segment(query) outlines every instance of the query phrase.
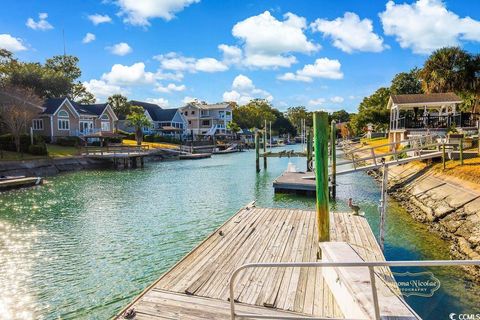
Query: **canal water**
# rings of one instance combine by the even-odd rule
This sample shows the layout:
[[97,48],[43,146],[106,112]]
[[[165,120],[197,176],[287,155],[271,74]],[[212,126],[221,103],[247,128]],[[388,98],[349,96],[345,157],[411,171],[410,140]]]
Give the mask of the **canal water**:
[[[257,206],[307,208],[314,209],[313,198],[288,195],[274,195],[271,182],[286,169],[289,159],[269,159],[268,170],[255,174],[253,151],[235,154],[217,155],[205,160],[148,163],[144,169],[124,171],[84,171],[52,177],[44,186],[0,194],[0,319],[108,319],[234,213],[250,201],[257,200]],[[449,246],[429,232],[425,226],[416,222],[396,203],[390,202],[387,219],[386,242],[386,256],[388,260],[449,259]],[[431,297],[409,297],[408,301],[424,319],[447,319],[450,313],[480,313],[478,306],[480,289],[466,279],[460,270],[432,269],[432,273],[441,281],[441,288]],[[361,206],[374,231],[378,234],[378,212],[379,188],[371,178],[361,173],[338,177],[337,202],[331,205],[336,210],[347,210],[346,201],[350,196]],[[305,159],[290,159],[300,169],[305,169]]]

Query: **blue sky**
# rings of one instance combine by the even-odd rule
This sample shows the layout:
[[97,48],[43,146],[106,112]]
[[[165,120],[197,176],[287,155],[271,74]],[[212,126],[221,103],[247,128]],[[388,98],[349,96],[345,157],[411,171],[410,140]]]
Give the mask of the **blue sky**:
[[51,56],[63,53],[62,29],[65,33],[67,54],[78,55],[83,73],[81,80],[102,102],[109,95],[117,92],[126,94],[129,98],[156,102],[165,107],[176,107],[193,98],[210,102],[233,100],[243,104],[251,98],[265,98],[282,111],[289,106],[304,105],[311,110],[323,109],[332,110],[344,109],[355,111],[361,99],[381,86],[388,85],[394,74],[421,65],[432,50],[447,45],[459,45],[472,52],[478,53],[480,48],[480,1],[461,0],[371,1],[346,0],[338,1],[317,1],[149,0],[74,0],[66,1],[2,0],[3,8],[10,8],[0,12],[0,46],[14,51],[18,58],[29,61],[42,61]]

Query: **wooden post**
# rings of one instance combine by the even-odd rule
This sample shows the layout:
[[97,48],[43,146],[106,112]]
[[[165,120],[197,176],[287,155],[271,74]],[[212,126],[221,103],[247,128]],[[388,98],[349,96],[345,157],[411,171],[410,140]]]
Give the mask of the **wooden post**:
[[141,164],[141,168],[144,168],[144,157],[142,157],[140,158]]
[[464,138],[461,138],[460,141],[459,150],[460,164],[462,165],[464,164],[463,151],[463,144]]
[[445,142],[443,142],[442,147],[442,156],[443,170],[447,169],[446,168],[446,155],[445,146]]
[[330,138],[331,162],[332,169],[331,182],[331,195],[332,199],[335,199],[336,195],[336,122],[332,119],[331,126]]
[[329,231],[330,227],[329,220],[329,205],[328,182],[328,114],[325,112],[314,112],[313,116],[314,128],[314,152],[316,187],[316,203],[317,221],[319,241],[330,241]]
[[259,155],[259,138],[258,131],[256,131],[255,134],[255,144],[256,162],[256,171],[257,173],[260,172]]
[[307,170],[305,171],[309,172],[313,170],[311,170],[312,160],[312,137],[311,130],[308,130],[307,133]]
[[267,169],[267,157],[265,157],[266,150],[267,150],[266,146],[267,140],[267,136],[266,119],[265,121],[265,126],[263,134],[263,156],[264,154],[263,161],[264,169]]

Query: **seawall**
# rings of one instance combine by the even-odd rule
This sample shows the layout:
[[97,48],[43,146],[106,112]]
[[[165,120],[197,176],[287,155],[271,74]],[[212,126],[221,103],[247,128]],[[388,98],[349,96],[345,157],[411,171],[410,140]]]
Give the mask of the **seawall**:
[[[461,259],[480,259],[480,185],[440,174],[435,172],[426,164],[410,163],[405,165],[393,166],[389,169],[389,195],[398,201],[417,221],[427,224],[431,230],[450,243],[450,251],[453,257]],[[467,270],[480,282],[480,268],[471,268]],[[377,177],[382,172],[376,172]]]

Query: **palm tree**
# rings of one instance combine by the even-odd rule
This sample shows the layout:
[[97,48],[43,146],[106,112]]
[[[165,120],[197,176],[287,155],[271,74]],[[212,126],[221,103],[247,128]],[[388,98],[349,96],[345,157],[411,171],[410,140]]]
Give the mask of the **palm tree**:
[[227,129],[231,131],[233,134],[235,139],[237,138],[237,134],[241,129],[238,124],[232,121],[227,124]]
[[152,125],[150,121],[145,114],[144,109],[139,106],[131,106],[130,110],[132,111],[127,115],[126,120],[128,121],[128,125],[135,128],[135,139],[139,147],[142,143],[143,137],[143,128],[148,127]]

